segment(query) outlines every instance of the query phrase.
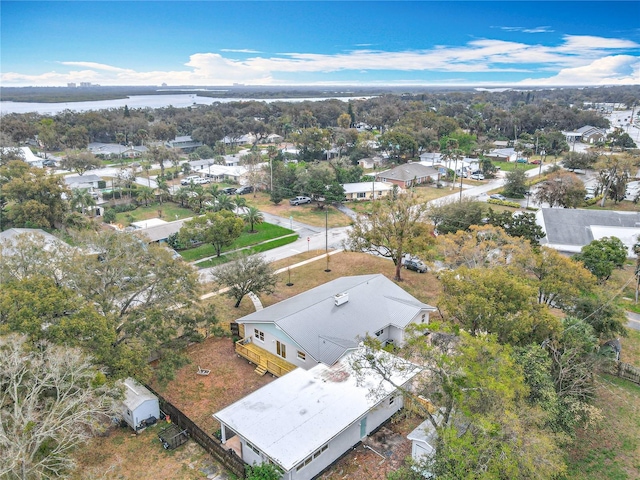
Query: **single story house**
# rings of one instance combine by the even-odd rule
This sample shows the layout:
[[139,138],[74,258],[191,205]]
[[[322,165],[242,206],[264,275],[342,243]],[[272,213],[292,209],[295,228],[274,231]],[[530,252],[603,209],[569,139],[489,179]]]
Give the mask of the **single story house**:
[[359,182],[355,183],[347,183],[342,185],[344,189],[346,200],[358,201],[363,200],[378,199],[386,197],[393,191],[394,184],[385,182]]
[[14,154],[14,153],[31,166],[34,167],[43,167],[43,163],[44,159],[35,155],[29,147],[24,146],[22,147],[0,147],[0,158],[4,154]]
[[267,137],[262,139],[261,143],[264,143],[277,144],[283,141],[284,137],[274,133],[272,133],[267,136]]
[[241,339],[236,344],[236,352],[258,366],[256,372],[263,375],[267,371],[277,376],[282,375],[298,367],[308,370],[318,364],[332,365],[348,351],[357,347],[361,340],[368,334],[376,337],[384,344],[392,343],[402,345],[405,339],[405,329],[411,324],[429,323],[429,313],[437,309],[421,302],[381,274],[342,277],[312,289],[236,320]]
[[193,140],[191,136],[178,136],[171,140],[165,143],[166,148],[179,149],[186,153],[192,152],[199,147],[204,145],[201,141]]
[[59,249],[63,247],[68,247],[68,245],[57,237],[41,229],[21,228],[10,228],[0,233],[0,250],[5,257],[13,254],[15,245],[19,242],[24,241],[20,239],[28,238],[41,239],[44,244],[43,249],[47,251],[51,251]]
[[515,162],[517,159],[517,153],[515,149],[510,147],[511,148],[504,148],[494,149],[486,155],[489,158],[496,160],[510,162]]
[[369,158],[365,158],[358,160],[358,166],[359,166],[364,169],[374,169],[381,165],[383,162],[383,158],[381,157],[367,157]]
[[377,174],[375,180],[377,181],[393,183],[404,189],[411,188],[412,186],[433,181],[437,181],[439,176],[439,172],[437,168],[410,161],[410,162],[398,166],[386,171]]
[[99,188],[97,183],[103,179],[97,175],[93,174],[88,175],[72,175],[64,177],[64,180],[68,187],[72,189],[88,189],[90,190]]
[[588,125],[580,128],[574,132],[580,135],[577,137],[582,143],[593,144],[604,140],[606,136],[606,131],[602,129]]
[[640,212],[602,211],[579,209],[543,208],[536,213],[536,220],[547,236],[540,240],[541,244],[564,252],[573,253],[579,253],[581,248],[596,239],[615,236],[621,240],[627,248],[629,257],[636,257],[633,253],[633,245],[637,243],[640,232]]
[[442,154],[438,152],[425,152],[419,155],[419,159],[422,164],[434,167],[442,164]]
[[122,403],[121,411],[124,420],[135,432],[146,426],[145,420],[153,423],[160,418],[159,399],[148,390],[148,389],[131,378],[124,379],[125,398]]
[[150,242],[166,242],[169,236],[173,234],[178,233],[187,219],[183,219],[170,222],[166,222],[159,219],[151,219],[153,220],[137,222],[132,225],[136,228],[135,233],[143,236]]
[[144,146],[125,146],[118,144],[109,143],[91,142],[87,148],[92,154],[102,156],[106,158],[138,158],[147,152],[148,148]]
[[248,145],[256,143],[256,137],[253,133],[249,133],[239,136],[226,136],[221,140],[223,144],[228,145]]
[[298,369],[272,382],[213,415],[220,422],[223,446],[234,450],[247,464],[273,463],[282,473],[282,480],[310,480],[352,448],[403,407],[404,398],[394,385],[407,386],[419,372],[419,368],[384,351],[375,352],[388,357],[388,361],[401,361],[409,368],[397,369],[390,382],[372,371],[356,372],[353,363],[360,352],[356,351],[347,355],[331,366],[320,364],[309,370]]

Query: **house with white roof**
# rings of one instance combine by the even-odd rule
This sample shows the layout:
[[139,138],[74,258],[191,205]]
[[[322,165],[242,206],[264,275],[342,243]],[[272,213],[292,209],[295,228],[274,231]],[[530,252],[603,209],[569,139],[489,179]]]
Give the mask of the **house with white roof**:
[[510,147],[508,148],[502,148],[494,149],[486,155],[488,157],[492,159],[503,161],[511,162],[515,162],[517,159],[517,153],[515,148]]
[[387,182],[395,184],[404,189],[410,188],[413,186],[438,180],[440,174],[438,169],[433,167],[424,165],[418,162],[410,162],[400,165],[389,170],[376,174],[376,181]]
[[0,147],[0,158],[4,154],[17,154],[20,158],[33,167],[43,167],[43,161],[44,159],[37,156],[33,153],[29,147],[24,146],[22,147]]
[[43,250],[50,251],[59,250],[65,248],[70,248],[67,244],[57,237],[41,229],[21,228],[10,228],[0,233],[0,256],[9,256],[15,253],[15,248],[20,242],[24,242],[28,239],[41,241]]
[[88,175],[74,175],[66,176],[64,180],[68,187],[72,189],[87,189],[91,191],[95,189],[99,188],[99,182],[103,179],[97,175],[93,174]]
[[640,233],[640,213],[636,212],[616,211],[605,211],[578,209],[543,208],[536,212],[536,221],[542,228],[546,235],[540,242],[541,244],[564,252],[575,253],[580,252],[582,247],[594,240],[613,236],[619,238],[627,248],[629,257],[636,257],[633,253],[633,245],[638,242],[638,237]]
[[223,446],[234,450],[247,464],[273,463],[282,473],[282,480],[307,480],[312,479],[370,434],[403,406],[405,400],[395,385],[406,387],[419,372],[419,368],[385,351],[376,351],[375,355],[385,356],[385,362],[397,362],[398,366],[389,381],[368,369],[359,370],[353,366],[363,351],[359,350],[348,354],[332,365],[320,364],[309,370],[298,369],[274,381],[213,415],[220,422]]
[[405,338],[405,329],[412,324],[428,323],[430,312],[437,310],[429,305],[421,302],[381,274],[373,274],[338,278],[288,299],[245,316],[237,320],[239,335],[242,339],[236,342],[236,352],[256,365],[256,373],[263,374],[269,372],[277,376],[283,375],[298,367],[307,370],[318,364],[332,365],[347,352],[357,348],[362,339],[367,335],[378,338],[383,344],[403,345]]
[[378,199],[384,198],[390,195],[393,190],[394,184],[387,182],[359,182],[355,183],[346,183],[342,185],[344,189],[346,200],[355,201]]

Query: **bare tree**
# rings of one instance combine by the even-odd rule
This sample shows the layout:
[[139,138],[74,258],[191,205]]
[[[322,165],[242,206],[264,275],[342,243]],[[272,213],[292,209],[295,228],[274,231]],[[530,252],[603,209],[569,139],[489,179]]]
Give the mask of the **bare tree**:
[[243,256],[232,262],[220,267],[214,271],[213,275],[216,281],[221,284],[229,287],[227,294],[236,300],[235,308],[238,308],[243,297],[249,293],[273,293],[277,280],[272,269],[263,256],[257,255]]
[[52,345],[42,342],[34,346],[28,345],[25,337],[12,335],[0,337],[0,402],[2,406],[0,436],[0,478],[39,479],[60,478],[74,468],[74,462],[70,455],[72,449],[89,438],[109,424],[109,419],[118,405],[119,389],[104,385],[104,376],[93,367],[89,359],[76,350]]

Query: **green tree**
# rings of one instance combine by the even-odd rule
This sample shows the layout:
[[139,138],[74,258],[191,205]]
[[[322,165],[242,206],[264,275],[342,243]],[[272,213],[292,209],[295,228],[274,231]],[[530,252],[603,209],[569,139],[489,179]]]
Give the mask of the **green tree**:
[[539,240],[545,237],[545,233],[541,226],[537,224],[535,213],[519,212],[511,212],[507,211],[499,212],[495,212],[490,207],[487,214],[487,223],[502,228],[509,235],[513,237],[520,237],[525,239],[535,246],[539,246]]
[[151,162],[159,164],[161,171],[161,177],[164,178],[165,174],[165,162],[172,163],[179,157],[176,151],[172,149],[168,149],[163,146],[152,146],[149,150],[149,155]]
[[96,204],[95,198],[89,193],[88,189],[72,189],[72,195],[70,201],[72,210],[78,209],[83,215],[87,207],[95,206]]
[[248,207],[247,211],[242,216],[243,220],[250,225],[249,233],[255,233],[254,226],[255,224],[259,224],[264,221],[264,217],[262,213],[255,207]]
[[67,170],[74,171],[82,176],[87,170],[97,168],[101,165],[100,160],[91,153],[87,151],[81,152],[68,152],[60,163],[61,167]]
[[265,463],[258,465],[246,465],[246,480],[280,480],[282,476],[282,472],[274,465],[270,463]]
[[583,263],[586,268],[601,282],[607,281],[614,269],[622,267],[627,257],[627,249],[620,239],[616,237],[604,237],[601,239],[595,240],[581,248],[581,253],[574,255],[574,259]]
[[406,253],[419,254],[425,251],[431,237],[428,226],[425,222],[426,218],[426,205],[417,198],[409,195],[403,195],[396,200],[388,199],[373,203],[370,216],[361,215],[357,217],[349,234],[347,245],[349,249],[353,251],[373,253],[391,259],[395,266],[395,281],[402,281],[401,275],[402,259]]
[[485,204],[464,197],[460,202],[456,201],[445,203],[440,203],[430,206],[428,212],[428,216],[435,226],[436,231],[440,234],[454,233],[460,230],[467,230],[473,225],[481,225],[485,216]]
[[152,201],[155,197],[154,191],[151,187],[142,186],[138,188],[137,193],[137,199],[144,202],[146,207],[151,199]]
[[241,235],[244,223],[240,218],[236,217],[233,213],[226,211],[221,211],[217,212],[211,212],[193,219],[185,222],[179,233],[179,236],[183,242],[196,241],[211,244],[214,248],[218,257],[220,256],[223,248],[229,246]]
[[524,169],[516,169],[505,174],[505,180],[503,192],[506,196],[511,197],[522,198],[528,189],[527,184],[528,179]]
[[95,368],[86,356],[69,347],[53,346],[46,342],[30,344],[23,336],[0,336],[0,370],[2,374],[2,386],[0,390],[0,401],[4,407],[0,422],[0,447],[3,453],[0,457],[0,468],[3,478],[27,479],[58,478],[68,477],[75,465],[70,452],[104,429],[108,425],[101,420],[115,414],[118,407],[119,390],[104,383],[104,375]]
[[215,281],[229,288],[226,294],[236,300],[234,307],[238,308],[244,296],[251,292],[255,294],[264,293],[273,293],[277,280],[272,268],[262,255],[244,255],[235,260],[224,265],[214,270],[213,275]]
[[539,304],[536,300],[536,288],[514,275],[506,267],[495,267],[490,269],[461,267],[453,271],[444,272],[441,276],[443,291],[440,304],[444,309],[460,326],[475,336],[483,332],[495,334],[499,342],[514,345],[524,345],[535,342],[542,342],[560,327],[558,319],[551,314],[546,305]]

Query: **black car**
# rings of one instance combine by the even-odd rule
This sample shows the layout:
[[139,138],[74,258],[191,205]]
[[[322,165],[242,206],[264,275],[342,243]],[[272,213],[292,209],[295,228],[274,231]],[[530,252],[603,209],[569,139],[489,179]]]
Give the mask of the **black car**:
[[406,260],[404,263],[404,267],[407,269],[415,271],[420,273],[424,273],[428,270],[425,264],[418,260]]
[[253,186],[245,186],[238,188],[234,193],[237,195],[242,195],[250,193],[252,193],[254,190]]
[[228,195],[232,195],[236,193],[236,188],[232,187],[227,187],[223,189],[222,188],[221,193]]

